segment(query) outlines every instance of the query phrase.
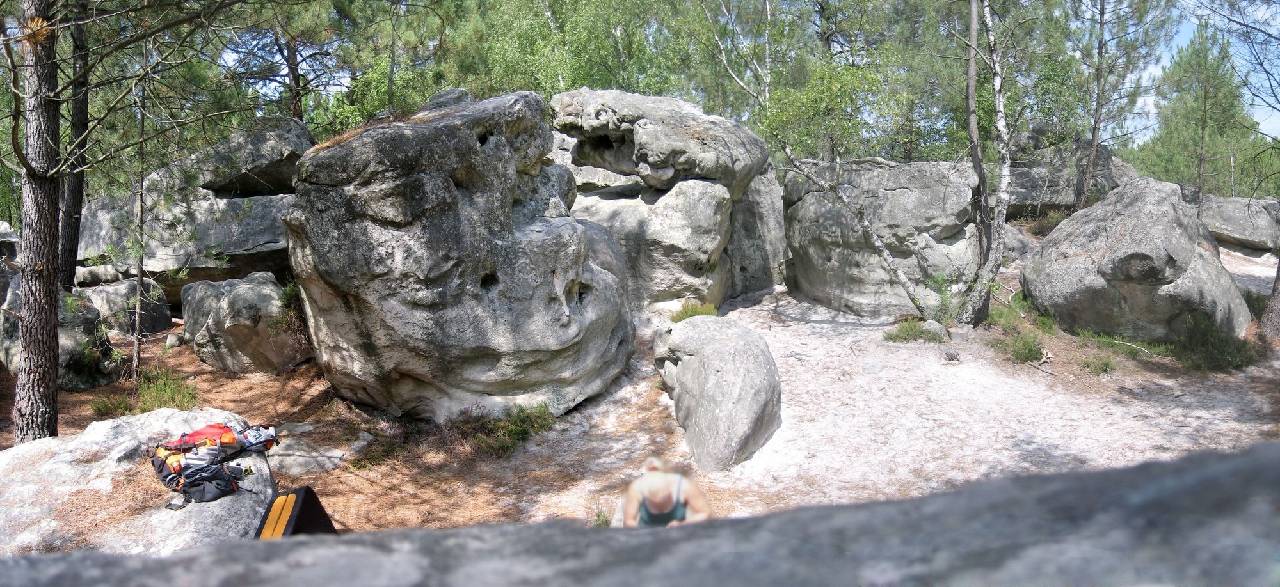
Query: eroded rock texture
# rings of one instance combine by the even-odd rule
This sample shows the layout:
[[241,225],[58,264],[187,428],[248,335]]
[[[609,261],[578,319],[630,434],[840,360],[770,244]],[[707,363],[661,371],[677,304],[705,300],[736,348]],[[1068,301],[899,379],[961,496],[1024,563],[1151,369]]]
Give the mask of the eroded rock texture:
[[406,121],[371,127],[342,143],[308,153],[298,165],[298,212],[287,218],[292,269],[303,290],[316,358],[339,393],[352,400],[422,417],[446,419],[475,404],[502,411],[508,405],[545,403],[557,415],[606,387],[622,369],[632,349],[632,328],[626,308],[626,277],[612,272],[627,265],[605,232],[581,223],[567,215],[575,187],[568,169],[543,162],[552,147],[548,105],[535,94],[528,92],[425,111]]
[[1196,205],[1186,202],[1179,186],[1144,177],[1124,184],[1098,203],[1070,216],[1041,241],[1040,249],[1028,257],[1022,273],[1022,287],[1032,302],[1069,330],[1086,329],[1145,340],[1172,340],[1184,335],[1195,318],[1204,316],[1223,331],[1241,337],[1251,318],[1248,308],[1231,277],[1219,261],[1217,247],[1206,226],[1197,217]]
[[574,216],[602,225],[621,242],[627,255],[633,287],[633,306],[689,297],[716,304],[726,298],[769,288],[781,281],[785,250],[780,187],[769,168],[767,147],[758,136],[735,122],[703,113],[697,106],[671,98],[643,96],[619,91],[595,91],[583,89],[560,94],[553,98],[558,133],[552,159],[570,168],[580,193],[572,208]]
[[[280,118],[256,119],[253,128],[237,132],[224,141],[153,172],[144,181],[147,235],[144,269],[162,283],[169,303],[180,304],[181,286],[195,281],[239,278],[256,271],[286,272],[288,264],[285,235],[281,219],[293,203],[292,181],[297,162],[313,142],[304,124],[296,120]],[[81,261],[95,261],[106,253],[123,254],[132,230],[135,206],[131,197],[99,198],[85,203],[78,256]],[[126,274],[132,271],[132,259],[120,258],[117,269]]]
[[182,291],[185,340],[190,342],[201,361],[223,371],[236,373],[259,372],[277,373],[290,369],[313,355],[302,329],[302,317],[285,297],[285,292],[271,273],[258,272],[241,279],[234,279],[217,282],[200,281],[184,286]]
[[1200,218],[1219,242],[1237,245],[1256,250],[1271,251],[1280,245],[1280,202],[1274,200],[1228,197],[1204,196],[1200,202]]
[[797,174],[788,175],[785,198],[789,205],[786,213],[787,241],[791,256],[787,278],[791,290],[831,308],[869,317],[888,317],[917,313],[901,286],[893,282],[890,272],[857,221],[857,209],[861,209],[924,304],[935,308],[940,302],[939,289],[945,287],[957,293],[972,280],[980,261],[979,239],[971,197],[977,179],[970,166],[957,163],[928,162],[899,164],[879,160],[844,164],[839,170],[830,165],[815,168],[816,176],[829,183],[850,185],[848,201]]

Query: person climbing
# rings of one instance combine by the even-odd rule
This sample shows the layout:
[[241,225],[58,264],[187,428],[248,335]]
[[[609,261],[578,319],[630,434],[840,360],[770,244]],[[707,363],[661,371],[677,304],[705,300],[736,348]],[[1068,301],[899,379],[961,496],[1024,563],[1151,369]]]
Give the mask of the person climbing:
[[656,457],[650,457],[644,462],[642,475],[631,483],[625,496],[623,526],[628,527],[669,527],[703,521],[710,517],[710,512],[704,495],[697,485],[678,473],[669,472],[663,461]]

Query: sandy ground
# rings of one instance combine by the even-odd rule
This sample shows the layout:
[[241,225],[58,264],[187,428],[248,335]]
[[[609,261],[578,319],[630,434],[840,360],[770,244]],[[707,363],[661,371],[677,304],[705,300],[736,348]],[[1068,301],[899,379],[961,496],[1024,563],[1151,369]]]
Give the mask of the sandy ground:
[[[340,529],[361,530],[411,526],[445,527],[564,518],[589,519],[612,514],[619,493],[648,455],[662,455],[703,485],[716,515],[747,515],[812,504],[858,502],[918,496],[997,476],[1117,467],[1209,449],[1232,450],[1279,435],[1280,364],[1274,362],[1219,376],[1187,373],[1166,359],[1132,360],[1115,355],[1116,372],[1091,376],[1078,362],[1101,352],[1061,333],[1045,339],[1054,360],[1041,368],[1012,364],[989,345],[997,332],[961,330],[949,345],[884,342],[885,326],[875,326],[780,293],[728,305],[726,315],[751,327],[768,341],[782,379],[782,426],[754,458],[725,472],[703,472],[690,464],[683,437],[653,370],[647,341],[643,341],[626,374],[611,389],[558,419],[553,429],[538,436],[506,458],[474,455],[466,442],[433,425],[395,420],[338,401],[314,364],[284,376],[220,374],[199,362],[187,346],[164,352],[158,336],[145,347],[144,363],[174,368],[199,388],[201,404],[235,411],[258,423],[314,422],[334,446],[344,445],[360,430],[376,435],[381,452],[333,471],[299,477],[276,476],[280,488],[313,485]],[[62,433],[73,433],[93,419],[87,404],[96,395],[127,392],[128,382],[89,392],[62,394]],[[2,406],[7,417],[11,383],[5,381]],[[946,349],[960,353],[958,364],[942,360]],[[1011,272],[1001,278],[1010,287],[1017,281]]]

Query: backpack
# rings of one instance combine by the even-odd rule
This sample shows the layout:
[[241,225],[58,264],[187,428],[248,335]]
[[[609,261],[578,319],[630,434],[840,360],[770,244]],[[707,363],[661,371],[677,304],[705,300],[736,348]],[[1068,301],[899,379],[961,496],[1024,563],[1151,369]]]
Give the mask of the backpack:
[[159,445],[154,450],[150,461],[158,477],[169,489],[183,496],[182,504],[189,502],[209,502],[234,493],[239,489],[238,481],[252,473],[251,469],[225,464],[246,451],[262,452],[273,446],[275,439],[274,429],[266,427],[245,427],[233,428],[224,424],[210,424]]

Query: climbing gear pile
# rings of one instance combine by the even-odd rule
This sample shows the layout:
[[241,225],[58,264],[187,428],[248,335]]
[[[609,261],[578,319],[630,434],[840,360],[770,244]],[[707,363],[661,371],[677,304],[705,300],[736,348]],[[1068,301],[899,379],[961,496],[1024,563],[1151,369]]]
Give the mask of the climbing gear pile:
[[273,427],[215,423],[203,427],[157,446],[151,458],[151,463],[161,481],[171,490],[181,495],[181,499],[168,505],[168,509],[180,509],[190,502],[210,502],[240,490],[239,482],[253,473],[252,468],[227,463],[247,452],[264,452],[274,446],[276,435]]

